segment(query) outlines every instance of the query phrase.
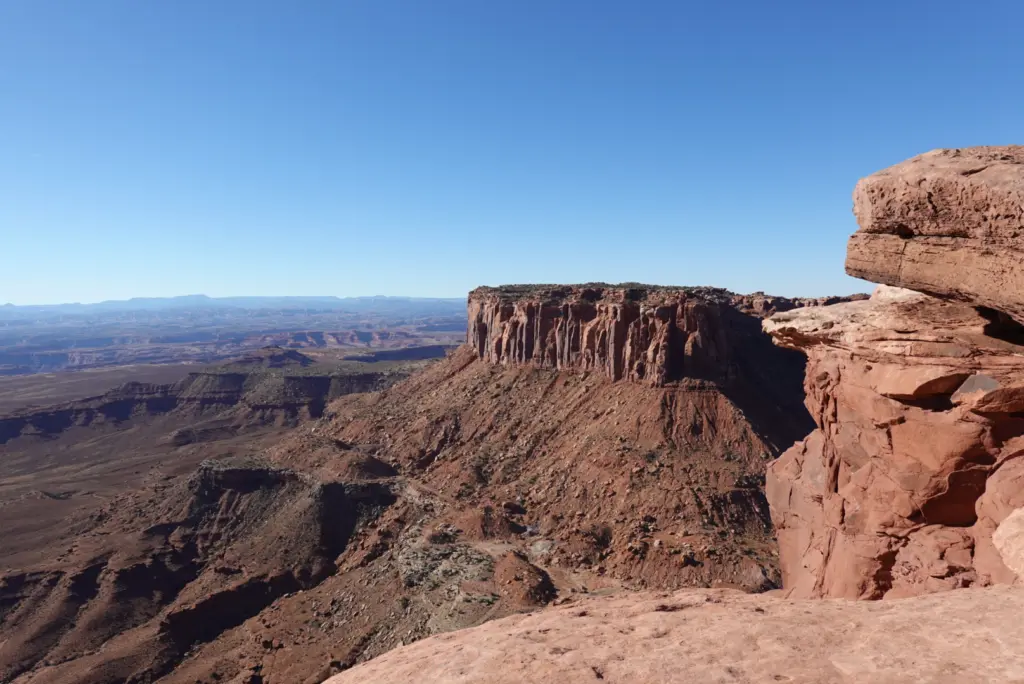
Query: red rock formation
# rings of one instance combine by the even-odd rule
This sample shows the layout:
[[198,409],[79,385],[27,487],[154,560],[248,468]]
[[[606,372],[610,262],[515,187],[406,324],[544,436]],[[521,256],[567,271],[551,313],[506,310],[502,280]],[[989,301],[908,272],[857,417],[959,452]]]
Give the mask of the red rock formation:
[[501,288],[482,287],[470,292],[468,304],[469,325],[468,340],[482,360],[510,365],[527,363],[543,367],[597,371],[614,380],[626,379],[658,387],[683,378],[734,380],[733,358],[741,337],[750,336],[747,319],[799,307],[832,304],[845,298],[795,299],[768,296],[761,293],[741,297],[716,288],[666,288],[650,286],[609,286],[600,284],[572,286],[509,286]]
[[767,492],[779,538],[784,585],[790,596],[865,598],[905,596],[978,584],[1017,582],[1024,545],[1016,512],[1024,504],[1024,329],[1012,319],[1024,315],[1024,241],[1024,147],[931,152],[863,180],[855,191],[855,210],[862,228],[850,241],[846,270],[854,275],[918,288],[945,298],[882,286],[869,301],[777,314],[764,324],[780,345],[801,349],[807,354],[806,401],[818,428],[772,464],[767,475]]
[[1014,578],[991,543],[993,531],[1015,508],[1024,505],[1024,347],[986,334],[991,323],[970,307],[907,291],[883,288],[869,301],[780,314],[766,321],[765,328],[783,345],[801,349],[807,354],[806,403],[819,428],[768,467],[767,492],[779,540],[785,589],[793,596],[863,598],[903,596],[990,582],[1012,582]]
[[1000,310],[1024,322],[1024,237],[1024,145],[932,151],[865,178],[858,184],[854,194],[854,209],[861,229],[850,238],[846,266],[849,275]]

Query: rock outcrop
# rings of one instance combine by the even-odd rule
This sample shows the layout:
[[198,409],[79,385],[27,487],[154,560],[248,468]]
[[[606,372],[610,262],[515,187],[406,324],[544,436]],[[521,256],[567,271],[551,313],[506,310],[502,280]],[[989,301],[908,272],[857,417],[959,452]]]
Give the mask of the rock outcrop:
[[1024,327],[1016,322],[1024,296],[1024,273],[1018,239],[1021,230],[1024,147],[932,152],[861,181],[854,197],[862,230],[849,241],[848,272],[882,282],[906,284],[942,297],[881,285],[870,300],[773,315],[763,326],[780,344],[807,353],[806,403],[818,428],[769,467],[765,485],[779,539],[784,586],[790,596],[864,598],[899,597],[979,584],[1017,582],[1021,536],[1012,516],[1024,505]]
[[970,307],[909,291],[881,286],[871,300],[815,310],[780,314],[766,321],[764,326],[781,343],[807,353],[806,403],[819,428],[768,468],[767,492],[778,534],[785,589],[793,596],[863,598],[910,595],[989,582],[1006,582],[1014,580],[990,541],[995,527],[1024,500],[1024,347],[986,334],[990,322]]
[[878,603],[785,601],[762,595],[746,595],[730,591],[689,590],[670,594],[641,594],[596,598],[530,615],[513,616],[456,633],[439,635],[390,652],[329,679],[327,684],[389,684],[393,682],[518,684],[522,682],[590,683],[601,680],[622,684],[716,682],[831,684],[838,682],[934,683],[968,681],[986,683],[1021,681],[1024,676],[1024,625],[1019,618],[1024,608],[1024,592],[1000,587]]
[[509,365],[529,364],[550,368],[596,371],[613,380],[625,379],[659,387],[684,378],[728,381],[736,379],[736,362],[746,341],[759,335],[756,322],[758,318],[799,307],[834,304],[843,298],[791,299],[757,294],[742,296],[721,289],[705,287],[681,288],[633,284],[623,285],[588,284],[563,286],[547,285],[480,287],[470,293],[468,303],[469,326],[468,340],[482,360]]
[[1020,266],[1024,258],[1024,145],[932,151],[865,178],[858,184],[854,194],[854,209],[861,229],[850,238],[845,270],[851,275],[887,285],[898,286],[995,309],[1024,323],[1024,270]]

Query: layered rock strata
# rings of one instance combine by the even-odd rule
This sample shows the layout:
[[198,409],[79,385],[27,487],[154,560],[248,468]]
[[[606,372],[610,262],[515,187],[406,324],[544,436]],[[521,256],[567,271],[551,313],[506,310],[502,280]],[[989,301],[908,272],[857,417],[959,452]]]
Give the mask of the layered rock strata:
[[908,288],[1001,311],[1024,323],[1024,229],[1024,145],[931,151],[865,178],[856,187],[853,206],[861,228],[849,240],[846,267],[848,274],[879,283]]
[[659,386],[685,378],[721,380],[735,379],[736,352],[743,339],[759,335],[755,319],[780,311],[836,303],[841,298],[791,299],[758,294],[743,296],[714,288],[674,288],[647,286],[613,286],[597,284],[572,286],[509,286],[497,288],[482,287],[470,292],[468,303],[469,326],[468,340],[482,360],[508,365],[531,364],[541,367],[596,371],[615,381],[623,379]]
[[779,314],[765,322],[765,328],[782,344],[807,353],[806,403],[818,427],[768,468],[767,492],[778,534],[785,589],[793,596],[863,598],[910,595],[989,582],[1013,582],[1014,576],[991,543],[994,530],[1024,499],[1024,347],[986,334],[990,322],[972,308],[917,293],[882,286],[871,300],[815,310]]
[[848,272],[882,282],[908,284],[942,297],[882,285],[870,300],[774,315],[763,324],[779,345],[802,350],[808,357],[805,381],[806,403],[818,428],[769,466],[766,487],[779,540],[784,586],[790,596],[864,598],[899,597],[979,584],[1017,583],[1024,547],[1018,509],[1024,506],[1024,328],[1017,321],[1024,296],[1024,278],[1018,236],[1024,233],[1021,210],[1024,147],[930,152],[860,182],[854,204],[862,230],[849,242]]
[[329,401],[345,395],[383,389],[406,377],[409,371],[403,369],[331,374],[329,369],[320,374],[285,375],[281,372],[237,372],[221,369],[190,373],[179,382],[170,384],[126,383],[101,395],[44,407],[31,407],[0,415],[0,445],[23,436],[52,437],[70,428],[104,424],[117,424],[135,418],[175,413],[192,416],[209,416],[234,408],[249,422],[290,424],[302,420],[320,417]]

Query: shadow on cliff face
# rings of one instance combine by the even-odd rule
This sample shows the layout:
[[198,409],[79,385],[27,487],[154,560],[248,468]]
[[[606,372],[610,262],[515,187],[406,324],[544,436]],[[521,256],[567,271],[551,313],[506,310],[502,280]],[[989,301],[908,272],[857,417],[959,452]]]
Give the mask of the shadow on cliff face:
[[469,340],[478,358],[493,364],[535,366],[560,370],[593,372],[613,381],[625,381],[651,387],[699,387],[703,381],[716,386],[746,414],[775,450],[781,451],[808,434],[815,426],[803,404],[802,384],[805,361],[802,354],[776,347],[761,329],[761,319],[782,307],[804,306],[809,302],[756,296],[740,296],[712,288],[676,288],[608,286],[542,286],[481,288],[469,294]]
[[974,307],[981,316],[989,322],[984,327],[984,334],[991,337],[1018,345],[1024,345],[1024,326],[1005,313],[983,306]]
[[803,384],[807,359],[801,352],[777,347],[761,329],[761,319],[732,309],[723,309],[722,320],[731,348],[730,361],[725,377],[716,380],[722,391],[749,419],[752,427],[781,453],[813,431],[816,425],[805,405]]

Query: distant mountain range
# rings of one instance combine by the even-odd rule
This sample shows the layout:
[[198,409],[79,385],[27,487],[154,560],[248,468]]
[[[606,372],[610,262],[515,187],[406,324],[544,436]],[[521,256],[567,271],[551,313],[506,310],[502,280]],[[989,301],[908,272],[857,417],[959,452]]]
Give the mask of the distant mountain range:
[[465,311],[465,298],[429,298],[390,296],[344,297],[326,296],[271,296],[211,297],[201,294],[161,298],[133,298],[126,300],[109,300],[91,304],[71,303],[48,305],[31,305],[19,306],[8,304],[0,306],[0,318],[30,314],[44,315],[77,314],[125,311],[154,311],[220,308],[233,309],[323,310],[359,312],[363,311],[388,312],[403,309],[427,307],[446,309],[450,307],[453,312],[460,313]]

